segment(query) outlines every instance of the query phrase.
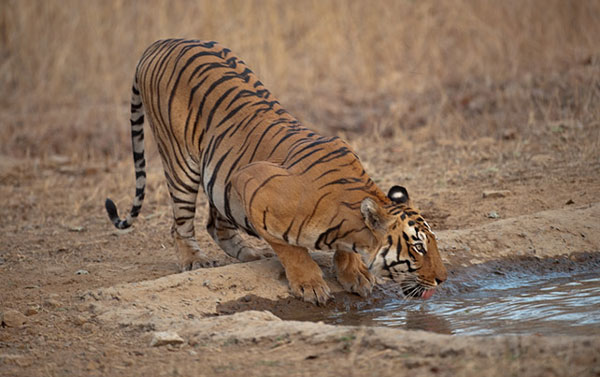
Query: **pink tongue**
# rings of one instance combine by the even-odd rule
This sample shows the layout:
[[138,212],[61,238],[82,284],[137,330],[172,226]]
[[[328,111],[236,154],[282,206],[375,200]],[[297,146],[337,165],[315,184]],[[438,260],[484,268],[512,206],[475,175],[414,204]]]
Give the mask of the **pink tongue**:
[[430,290],[425,290],[422,295],[422,299],[428,299],[432,297],[435,292],[435,289],[428,289]]

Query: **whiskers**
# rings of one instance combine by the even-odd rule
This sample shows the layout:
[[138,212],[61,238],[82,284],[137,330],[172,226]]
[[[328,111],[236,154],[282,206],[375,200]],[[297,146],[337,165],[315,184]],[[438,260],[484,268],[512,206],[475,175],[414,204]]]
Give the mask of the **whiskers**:
[[418,298],[422,297],[424,292],[429,289],[435,288],[435,286],[429,283],[425,282],[414,276],[406,276],[399,284],[401,289],[403,293],[406,298]]

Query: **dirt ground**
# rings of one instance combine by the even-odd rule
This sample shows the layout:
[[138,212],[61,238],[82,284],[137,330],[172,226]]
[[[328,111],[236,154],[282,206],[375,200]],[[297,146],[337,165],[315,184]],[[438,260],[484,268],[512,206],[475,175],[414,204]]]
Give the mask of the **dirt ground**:
[[[349,327],[281,320],[265,309],[283,317],[290,311],[302,311],[304,306],[290,298],[276,258],[243,265],[224,255],[205,232],[206,202],[200,198],[196,229],[200,245],[225,266],[179,274],[170,234],[171,212],[160,164],[154,151],[149,162],[147,197],[140,218],[128,232],[116,231],[108,220],[102,205],[107,195],[117,200],[120,208],[129,208],[134,188],[132,162],[106,158],[84,159],[62,155],[42,157],[0,156],[0,312],[4,315],[0,332],[0,376],[124,375],[135,376],[240,375],[349,376],[457,375],[600,376],[600,339],[596,337],[507,336],[493,337],[448,336],[418,331],[391,330],[366,326]],[[444,260],[452,271],[476,263],[514,256],[575,256],[580,252],[600,253],[600,122],[577,112],[599,105],[598,90],[588,98],[579,97],[578,84],[598,75],[597,68],[582,66],[559,74],[537,86],[535,80],[463,87],[454,94],[452,86],[445,88],[446,98],[428,92],[406,101],[413,104],[400,111],[401,130],[368,134],[360,121],[342,122],[359,106],[390,115],[384,101],[340,105],[324,115],[304,114],[311,121],[329,117],[349,127],[321,128],[322,133],[342,131],[364,161],[367,171],[384,190],[394,183],[403,184],[439,236]],[[45,118],[61,120],[52,112],[33,114],[4,111],[2,121],[12,127]],[[450,137],[444,119],[482,124],[470,137]],[[179,345],[150,346],[154,332],[172,330],[183,338]],[[520,106],[521,99],[539,95],[539,109]],[[279,307],[251,303],[257,299],[277,300]],[[507,190],[500,195],[483,196],[487,190]],[[330,262],[327,255],[315,256],[324,267]],[[333,290],[340,291],[330,272],[326,272]],[[437,122],[427,118],[428,113],[441,114]],[[457,271],[450,279],[462,279]],[[118,127],[126,127],[126,116]]]

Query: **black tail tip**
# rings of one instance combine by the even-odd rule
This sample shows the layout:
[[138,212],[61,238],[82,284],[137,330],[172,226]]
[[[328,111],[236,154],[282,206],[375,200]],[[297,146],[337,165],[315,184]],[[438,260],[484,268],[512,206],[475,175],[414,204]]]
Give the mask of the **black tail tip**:
[[115,204],[111,199],[107,198],[105,202],[105,207],[109,217],[112,222],[115,223],[119,221],[118,213],[117,208]]

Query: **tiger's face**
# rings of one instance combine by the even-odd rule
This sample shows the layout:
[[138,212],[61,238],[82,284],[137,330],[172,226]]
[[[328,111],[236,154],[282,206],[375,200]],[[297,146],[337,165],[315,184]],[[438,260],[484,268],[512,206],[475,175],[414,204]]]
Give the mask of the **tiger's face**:
[[447,278],[447,273],[442,261],[438,250],[436,238],[427,223],[418,212],[410,206],[407,191],[403,187],[393,186],[388,195],[392,203],[381,208],[372,199],[365,199],[360,207],[367,225],[373,232],[378,240],[376,248],[372,251],[368,266],[371,272],[376,276],[386,279],[390,279],[400,284],[403,293],[406,297],[429,298],[433,295],[435,288]]

